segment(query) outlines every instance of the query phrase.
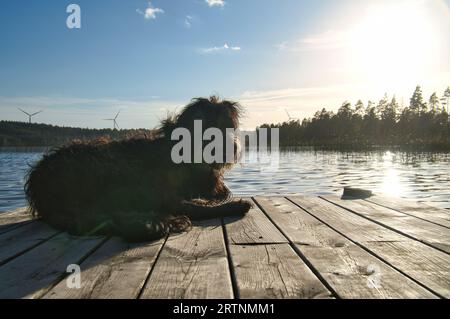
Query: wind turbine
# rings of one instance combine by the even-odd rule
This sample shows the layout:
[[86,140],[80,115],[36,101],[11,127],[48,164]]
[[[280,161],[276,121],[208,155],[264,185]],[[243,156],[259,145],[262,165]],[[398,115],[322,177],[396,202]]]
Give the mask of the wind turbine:
[[105,119],[103,120],[109,121],[113,121],[113,130],[118,129],[119,129],[119,127],[117,123],[117,119],[121,111],[119,110],[115,117],[111,119]]
[[288,117],[289,121],[296,121],[300,119],[291,117],[287,109],[285,109],[285,111]]
[[25,111],[20,108],[18,108],[18,109],[29,117],[29,124],[31,124],[32,117],[38,114],[43,112],[42,110],[31,114]]

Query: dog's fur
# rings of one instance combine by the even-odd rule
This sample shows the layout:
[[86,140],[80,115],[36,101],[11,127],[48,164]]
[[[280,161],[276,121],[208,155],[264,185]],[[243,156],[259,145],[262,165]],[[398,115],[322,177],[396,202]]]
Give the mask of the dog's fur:
[[[55,228],[77,235],[91,235],[95,234],[118,235],[129,241],[140,241],[156,239],[171,233],[189,229],[192,219],[205,219],[235,215],[244,215],[251,207],[251,202],[240,200],[231,200],[231,195],[223,180],[223,172],[233,164],[223,163],[174,164],[171,158],[171,150],[177,141],[171,141],[171,134],[173,130],[180,127],[187,128],[193,137],[194,120],[202,120],[204,130],[213,127],[220,129],[225,137],[225,128],[238,128],[242,109],[238,103],[227,101],[221,101],[216,97],[195,99],[177,115],[164,120],[153,138],[136,138],[118,141],[99,140],[88,142],[76,142],[54,149],[48,153],[30,170],[25,189],[30,208],[34,215],[41,218]],[[235,149],[239,148],[235,140]]]

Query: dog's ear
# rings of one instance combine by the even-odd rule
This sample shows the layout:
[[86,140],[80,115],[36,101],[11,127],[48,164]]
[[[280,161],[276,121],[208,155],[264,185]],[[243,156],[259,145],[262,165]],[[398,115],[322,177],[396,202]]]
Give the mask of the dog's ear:
[[167,118],[161,121],[160,129],[158,129],[158,133],[164,135],[162,136],[170,137],[173,131],[177,128],[181,127],[186,128],[190,130],[193,129],[194,121],[197,120],[207,121],[208,120],[207,116],[209,108],[209,113],[211,113],[209,102],[207,99],[202,98],[192,99],[191,103],[184,107],[179,114],[168,114]]
[[191,127],[195,120],[200,120],[204,121],[208,119],[208,114],[211,113],[211,108],[212,106],[209,100],[204,98],[196,98],[191,101],[191,103],[184,107],[184,108],[178,116],[176,120],[176,125],[179,127]]
[[226,126],[230,128],[238,128],[242,110],[241,106],[236,102],[225,100],[221,101],[217,96],[211,96],[209,99],[205,98],[197,98],[192,100],[190,104],[185,107],[179,115],[176,121],[178,127],[191,127],[195,119],[196,120],[201,120],[213,126],[215,124],[222,128],[224,126],[218,123],[226,123]]
[[222,104],[228,114],[227,116],[229,117],[233,125],[233,128],[237,129],[239,126],[239,121],[242,115],[243,111],[243,109],[239,103],[233,101],[225,100],[220,104]]

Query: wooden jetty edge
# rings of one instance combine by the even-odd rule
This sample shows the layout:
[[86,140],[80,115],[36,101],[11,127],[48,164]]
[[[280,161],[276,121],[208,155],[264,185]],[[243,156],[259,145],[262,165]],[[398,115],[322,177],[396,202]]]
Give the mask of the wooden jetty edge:
[[[214,219],[196,223],[190,232],[173,235],[155,242],[128,244],[118,238],[89,237],[85,238],[73,237],[55,230],[38,220],[32,220],[23,209],[0,215],[0,298],[195,298],[442,298],[450,298],[450,212],[424,204],[374,195],[363,199],[342,199],[336,196],[307,197],[298,195],[285,197],[252,197],[255,207],[243,218]],[[73,264],[80,265],[80,289],[66,285],[74,276],[67,272],[67,267]]]

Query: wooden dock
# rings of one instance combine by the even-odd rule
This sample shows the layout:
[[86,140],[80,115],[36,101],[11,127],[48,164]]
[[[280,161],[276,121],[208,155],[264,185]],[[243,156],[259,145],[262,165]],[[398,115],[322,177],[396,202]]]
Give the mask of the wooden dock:
[[[248,298],[450,298],[450,211],[417,203],[377,196],[364,199],[343,200],[336,196],[311,197],[290,196],[286,197],[254,197],[255,207],[243,218],[215,219],[196,223],[190,232],[173,235],[155,242],[136,244],[128,244],[117,238],[88,237],[80,238],[56,231],[38,220],[31,220],[23,208],[0,216],[0,298]],[[69,288],[67,267],[72,264],[80,265],[81,272],[81,288]]]

